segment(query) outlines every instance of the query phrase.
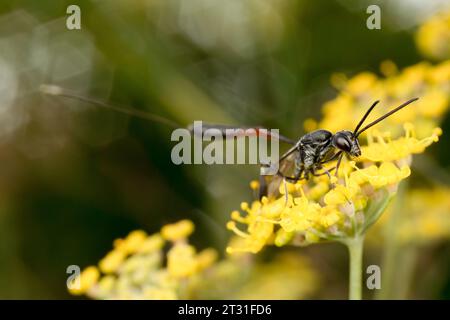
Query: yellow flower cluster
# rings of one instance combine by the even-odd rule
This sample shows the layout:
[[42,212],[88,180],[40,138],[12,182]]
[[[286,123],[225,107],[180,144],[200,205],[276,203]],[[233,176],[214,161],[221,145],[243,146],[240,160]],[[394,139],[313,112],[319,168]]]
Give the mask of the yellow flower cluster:
[[[142,230],[133,231],[125,239],[117,239],[114,243],[114,248],[99,262],[98,267],[92,266],[85,268],[77,280],[80,285],[68,290],[73,294],[79,295],[84,294],[97,299],[177,299],[182,295],[183,287],[191,278],[208,268],[216,261],[217,253],[211,249],[206,249],[198,253],[194,247],[187,242],[187,237],[195,230],[192,222],[188,220],[183,220],[176,223],[164,226],[159,233],[148,235]],[[167,249],[166,258],[163,256]]]
[[423,24],[420,27],[416,35],[416,44],[420,51],[427,57],[438,60],[442,60],[450,58],[450,11],[448,12],[444,12],[432,17]]
[[419,244],[428,243],[436,240],[447,239],[450,235],[450,188],[443,188],[420,189],[412,190],[408,195],[408,202],[406,203],[405,218],[399,229],[398,233],[401,241],[405,243],[412,242]]
[[270,261],[262,261],[261,257],[247,254],[232,255],[217,263],[205,274],[197,278],[198,280],[192,288],[190,298],[201,299],[230,299],[234,300],[247,299],[253,300],[266,299],[301,299],[310,298],[317,290],[319,286],[319,276],[308,257],[300,255],[297,251],[290,250],[278,253],[271,257]]
[[312,268],[309,260],[305,257],[299,255],[297,251],[292,253],[282,253],[275,257],[272,261],[255,265],[249,278],[241,289],[235,293],[235,299],[249,299],[260,300],[273,299],[278,300],[301,299],[309,296],[314,293],[318,286],[318,276]]
[[[406,194],[406,200],[404,203],[401,222],[395,227],[396,236],[400,242],[405,245],[420,245],[427,244],[450,238],[450,189],[447,187],[432,187],[428,189],[413,189]],[[369,243],[376,245],[380,243],[382,228],[393,213],[388,209],[386,213],[370,234]]]
[[404,124],[405,136],[392,140],[390,134],[383,134],[376,130],[372,130],[367,134],[368,146],[361,147],[362,153],[361,159],[377,162],[380,161],[393,161],[399,159],[406,159],[413,154],[423,153],[426,147],[437,141],[442,133],[442,129],[438,128],[433,129],[430,136],[420,139],[416,138],[416,133],[414,127],[411,123]]
[[[332,185],[327,176],[316,177],[307,182],[303,181],[280,187],[281,196],[277,199],[264,198],[251,204],[242,203],[241,208],[245,215],[237,211],[232,211],[227,227],[243,239],[241,244],[227,247],[227,252],[249,252],[256,253],[269,243],[280,247],[287,244],[304,245],[325,240],[344,241],[348,238],[363,234],[379,217],[396,191],[399,182],[410,175],[409,160],[411,154],[423,152],[428,145],[438,140],[439,129],[434,130],[431,136],[421,139],[416,138],[413,124],[405,124],[406,135],[395,140],[386,139],[382,133],[368,139],[368,144],[363,147],[363,155],[355,161],[344,161],[341,166],[339,179]],[[237,222],[245,227],[245,232],[238,228]],[[288,195],[284,194],[287,188]]]
[[322,109],[323,119],[317,124],[314,120],[310,119],[305,122],[305,129],[310,131],[319,127],[333,132],[344,129],[352,130],[355,125],[370,105],[376,100],[380,100],[367,122],[380,116],[409,99],[415,97],[419,97],[418,101],[379,123],[376,127],[382,131],[389,131],[394,138],[400,134],[401,124],[408,122],[413,123],[418,137],[422,138],[431,134],[434,128],[438,126],[443,114],[448,110],[450,93],[450,59],[434,66],[424,62],[408,67],[399,72],[393,62],[388,61],[381,63],[381,70],[387,76],[383,78],[369,72],[362,72],[347,80],[346,75],[338,74],[332,75],[332,84],[340,91],[336,98],[324,104]]

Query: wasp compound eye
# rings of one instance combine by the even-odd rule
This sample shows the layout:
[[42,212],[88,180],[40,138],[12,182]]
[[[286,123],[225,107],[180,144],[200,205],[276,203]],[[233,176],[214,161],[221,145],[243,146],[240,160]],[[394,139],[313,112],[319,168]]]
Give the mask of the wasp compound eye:
[[335,139],[335,146],[339,149],[345,152],[350,152],[351,150],[351,145],[347,138],[343,136],[336,136]]

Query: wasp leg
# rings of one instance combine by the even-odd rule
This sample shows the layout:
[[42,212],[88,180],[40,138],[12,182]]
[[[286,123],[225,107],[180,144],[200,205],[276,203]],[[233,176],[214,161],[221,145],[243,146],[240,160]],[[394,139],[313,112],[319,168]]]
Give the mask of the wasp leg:
[[285,194],[285,207],[288,203],[288,190],[287,186],[286,179],[283,179],[284,188]]
[[281,172],[278,172],[278,176],[282,177],[282,178],[291,183],[296,183],[298,181],[305,179],[305,177],[300,177],[300,174],[296,176],[291,177],[283,175]]
[[333,155],[333,156],[328,159],[321,162],[319,163],[322,164],[328,163],[337,159],[341,156],[343,152],[341,151],[337,152]]
[[288,201],[288,193],[287,186],[286,182],[295,183],[301,180],[307,179],[306,178],[305,176],[301,177],[303,171],[299,171],[295,176],[291,177],[283,175],[281,172],[278,172],[278,176],[282,177],[283,179],[284,186],[285,192],[285,205],[287,205]]
[[340,152],[335,153],[332,157],[327,160],[320,162],[320,168],[322,168],[321,164],[322,165],[328,163],[337,159],[337,165],[328,171],[332,171],[335,167],[336,169],[335,175],[337,176],[338,171],[342,158],[344,154],[342,151],[338,151]]
[[[313,172],[312,175],[318,177],[316,176],[328,175],[329,180],[331,181],[331,173],[329,173],[337,168],[335,167],[333,167],[329,169],[328,170],[324,168],[323,167],[324,172],[317,174]],[[331,189],[334,189],[335,187],[335,183],[331,183],[330,185]]]
[[260,175],[259,177],[259,181],[258,198],[261,200],[263,196],[267,196],[268,191],[267,184],[267,183],[264,176],[262,175]]
[[286,181],[288,181],[292,183],[296,183],[296,182],[304,179],[304,177],[300,177],[301,173],[301,171],[293,177],[290,177],[284,176],[280,171],[279,174],[282,178],[283,176],[284,192],[285,201],[284,205],[287,205],[289,199],[288,196],[287,184]]
[[339,156],[336,166],[335,176],[338,177],[338,173],[339,167],[341,163],[344,153],[341,153]]
[[324,168],[320,168],[324,170],[324,172],[316,174],[315,172],[312,172],[312,175],[317,177],[320,176],[325,175],[326,173],[331,180],[331,176],[330,172],[336,169],[336,167],[333,167],[329,169],[328,170]]

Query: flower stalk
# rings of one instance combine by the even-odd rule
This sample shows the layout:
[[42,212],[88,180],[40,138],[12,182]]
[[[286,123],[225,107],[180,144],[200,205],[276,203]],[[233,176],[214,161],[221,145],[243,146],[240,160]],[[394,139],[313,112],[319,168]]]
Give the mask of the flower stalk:
[[407,185],[406,183],[400,183],[398,190],[393,212],[389,218],[389,223],[385,226],[384,235],[384,253],[382,259],[382,268],[383,272],[382,283],[382,289],[377,294],[377,299],[389,299],[393,298],[393,294],[396,283],[396,277],[395,273],[396,267],[400,261],[399,260],[399,247],[397,231],[398,226],[401,225],[402,215],[404,214],[402,208],[404,202],[405,192]]
[[347,246],[349,253],[349,300],[362,300],[362,268],[364,236],[360,235],[346,241],[343,243]]

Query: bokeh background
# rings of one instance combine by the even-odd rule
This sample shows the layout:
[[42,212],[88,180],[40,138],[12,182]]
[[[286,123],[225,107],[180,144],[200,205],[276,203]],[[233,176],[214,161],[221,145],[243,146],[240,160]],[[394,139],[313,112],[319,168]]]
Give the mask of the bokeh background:
[[[419,1],[241,0],[161,0],[63,1],[8,0],[0,3],[0,298],[71,298],[66,289],[66,266],[76,264],[82,267],[95,263],[110,249],[113,239],[124,236],[134,229],[157,231],[162,225],[184,218],[192,219],[197,227],[191,241],[200,248],[212,246],[222,252],[230,236],[225,227],[229,212],[254,196],[247,184],[258,175],[259,167],[238,165],[217,166],[195,165],[175,166],[171,161],[171,128],[67,99],[44,96],[38,91],[41,84],[52,83],[89,96],[160,115],[185,125],[197,120],[229,124],[260,125],[281,130],[287,136],[296,138],[305,133],[303,123],[306,118],[321,119],[320,107],[338,94],[329,81],[336,71],[350,76],[363,71],[379,72],[380,63],[389,58],[401,69],[425,60],[434,63],[442,61],[441,57],[424,56],[415,43],[416,29],[429,17],[450,8],[450,2],[442,0]],[[420,247],[412,272],[412,285],[399,298],[450,299],[450,242],[444,237]],[[296,250],[309,258],[321,277],[320,285],[311,298],[346,298],[347,253],[344,247],[331,244]],[[436,181],[419,184],[426,188],[435,183],[445,185],[450,181],[449,122],[448,116],[440,121],[444,134],[439,142],[427,151],[427,158],[420,160],[422,176],[432,170]],[[81,6],[82,30],[67,30],[66,9],[71,3]],[[377,3],[381,8],[382,30],[366,29],[366,7]],[[366,263],[378,263],[382,254],[376,247],[366,251]]]

